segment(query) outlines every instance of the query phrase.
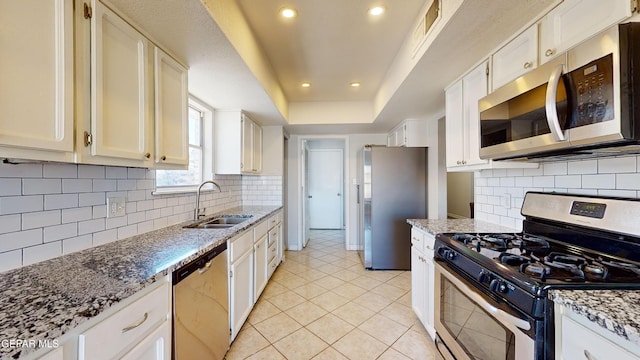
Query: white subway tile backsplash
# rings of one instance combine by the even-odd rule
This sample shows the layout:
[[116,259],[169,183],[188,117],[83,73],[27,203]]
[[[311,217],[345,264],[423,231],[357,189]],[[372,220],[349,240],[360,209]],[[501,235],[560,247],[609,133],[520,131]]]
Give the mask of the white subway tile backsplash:
[[532,168],[524,169],[523,172],[523,176],[540,176],[544,174],[543,168],[542,165],[537,168]]
[[605,158],[597,160],[598,164],[598,173],[602,174],[605,173],[636,173],[636,158],[632,157],[615,157],[613,158]]
[[127,216],[121,216],[119,217],[115,217],[106,219],[105,225],[106,229],[111,229],[120,227],[125,226],[128,224],[127,220]]
[[101,231],[105,230],[105,218],[96,219],[78,222],[78,235],[82,235]]
[[48,178],[58,178],[62,179],[69,178],[78,178],[78,169],[77,165],[71,164],[44,164],[43,169],[43,177]]
[[0,273],[11,269],[17,268],[22,266],[22,249],[1,253],[0,254]]
[[42,178],[43,172],[43,165],[39,164],[6,164],[2,163],[4,164],[0,164],[0,178]]
[[44,209],[47,210],[64,209],[73,208],[77,208],[79,203],[79,198],[78,194],[55,194],[51,195],[44,195]]
[[572,161],[567,163],[568,174],[579,174],[583,175],[586,174],[594,174],[598,173],[598,165],[597,160],[583,160],[581,161]]
[[554,187],[555,181],[555,177],[553,176],[537,176],[533,178],[533,187],[537,187],[541,188],[548,187]]
[[91,179],[62,179],[62,193],[72,193],[93,192],[93,184]]
[[4,252],[18,249],[43,243],[42,229],[33,229],[31,230],[8,233],[0,235],[0,253]]
[[128,173],[127,177],[130,179],[145,179],[146,177],[146,170],[141,168],[129,168],[127,169]]
[[44,228],[44,242],[50,242],[69,238],[77,236],[78,232],[78,227],[77,223],[71,223],[67,224],[59,225],[56,226],[52,226]]
[[61,179],[23,179],[22,181],[23,189],[22,194],[25,195],[52,194],[62,193]]
[[93,192],[102,192],[102,191],[106,192],[117,191],[117,181],[112,179],[94,179],[93,182]]
[[19,214],[0,216],[0,234],[11,232],[19,231],[21,227],[21,215]]
[[69,223],[82,221],[92,219],[92,207],[80,207],[82,208],[62,209],[62,223]]
[[155,188],[155,180],[151,179],[147,179],[143,180],[135,180],[137,189],[142,190],[154,190]]
[[616,188],[619,189],[636,190],[640,190],[640,173],[635,173],[631,174],[616,174]]
[[29,247],[23,249],[23,265],[29,265],[38,262],[57,257],[62,255],[62,244],[59,240],[55,242],[53,242],[35,246]]
[[632,190],[620,190],[600,189],[602,190],[598,190],[598,196],[622,197],[629,198],[636,198],[637,196],[637,192]]
[[136,180],[132,180],[126,179],[128,180],[117,180],[117,190],[119,191],[123,191],[136,190]]
[[92,207],[92,217],[93,219],[104,218],[107,216],[107,209],[106,205],[97,205]]
[[582,184],[582,177],[578,175],[565,175],[563,176],[556,176],[555,179],[555,186],[565,188],[580,188]]
[[105,178],[110,179],[126,179],[127,177],[127,168],[123,167],[117,167],[107,166],[105,170],[106,170],[106,174]]
[[500,187],[511,187],[515,186],[515,178],[513,177],[502,177],[504,178],[500,178]]
[[40,228],[48,226],[57,225],[61,223],[61,210],[54,210],[52,211],[36,212],[26,213],[22,214],[22,230],[27,230],[35,228]]
[[82,206],[86,206],[101,205],[106,204],[106,200],[105,193],[103,192],[98,192],[94,193],[83,193],[79,194],[79,206],[84,207]]
[[97,246],[112,242],[116,240],[117,240],[117,229],[112,229],[104,231],[101,232],[93,233],[93,246]]
[[133,236],[137,235],[137,224],[133,224],[133,225],[124,226],[117,229],[118,233],[117,237],[118,239],[119,240]]
[[593,189],[611,189],[615,188],[616,184],[616,174],[600,174],[596,175],[582,175],[582,188]]
[[88,234],[89,235],[80,236],[67,239],[62,241],[62,250],[63,254],[67,254],[87,249],[93,246],[92,241],[92,235]]
[[159,209],[155,209],[153,210],[149,210],[145,212],[145,219],[148,220],[154,220],[160,218],[161,214],[161,210]]
[[78,165],[78,178],[93,179],[105,179],[105,166],[85,165]]
[[44,208],[44,199],[43,195],[34,195],[30,196],[16,196],[0,197],[0,215],[15,214],[27,212],[42,211]]
[[548,175],[566,175],[567,173],[567,163],[562,162],[564,163],[547,163],[543,164],[543,173],[545,176]]
[[17,178],[0,178],[0,196],[4,196],[21,195],[22,193],[22,184],[21,179]]
[[127,223],[130,224],[134,224],[144,222],[146,219],[145,212],[137,212],[135,213],[134,213],[127,215]]
[[142,234],[148,232],[153,231],[153,222],[152,220],[148,220],[140,223],[138,223],[138,234]]
[[[145,200],[141,201],[138,201],[137,204],[137,211],[144,211],[148,210],[153,209],[153,200]],[[130,199],[130,201],[134,201],[132,200]]]

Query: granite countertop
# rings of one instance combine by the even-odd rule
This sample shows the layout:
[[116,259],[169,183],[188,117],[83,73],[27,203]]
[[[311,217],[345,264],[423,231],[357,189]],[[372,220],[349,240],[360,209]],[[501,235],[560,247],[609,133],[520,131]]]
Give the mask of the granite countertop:
[[572,312],[585,317],[599,326],[612,332],[636,345],[640,346],[640,291],[634,290],[550,290],[549,297],[556,303],[568,307]]
[[[209,216],[228,215],[253,215],[248,221],[227,229],[208,230],[183,228],[184,223],[165,228],[20,268],[0,274],[0,342],[14,340],[54,340],[80,324],[99,314],[108,308],[162,278],[220,244],[279,210],[281,206],[246,206],[229,209]],[[17,358],[37,349],[0,346],[0,358]]]
[[499,225],[476,219],[407,219],[408,223],[433,235],[440,233],[451,233],[456,232],[475,233],[510,232],[519,232],[512,228]]

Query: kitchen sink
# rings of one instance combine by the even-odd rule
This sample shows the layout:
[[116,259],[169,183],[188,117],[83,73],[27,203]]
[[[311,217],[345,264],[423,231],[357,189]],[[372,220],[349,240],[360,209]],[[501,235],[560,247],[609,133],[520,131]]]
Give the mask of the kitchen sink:
[[232,227],[245,221],[249,220],[253,216],[221,216],[202,222],[198,222],[194,223],[184,226],[184,228],[209,229],[223,229]]

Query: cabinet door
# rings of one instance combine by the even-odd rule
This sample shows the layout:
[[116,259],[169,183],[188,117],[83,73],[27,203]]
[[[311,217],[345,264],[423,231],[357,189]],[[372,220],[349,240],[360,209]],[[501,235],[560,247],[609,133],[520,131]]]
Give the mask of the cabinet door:
[[165,322],[139,343],[130,351],[121,358],[121,360],[165,360],[171,358],[171,330],[169,322]]
[[61,152],[73,152],[73,5],[71,1],[61,0],[46,1],[30,0],[0,2],[0,111],[0,145],[4,145]]
[[243,115],[242,120],[241,151],[241,172],[251,172],[253,168],[253,123],[250,119]]
[[480,159],[479,154],[480,141],[479,110],[478,103],[479,99],[487,95],[487,64],[485,61],[463,78],[463,109],[464,113],[466,134],[464,143],[469,144],[465,150],[465,165],[470,165],[487,164],[487,160]]
[[548,61],[582,41],[587,39],[612,25],[616,24],[631,15],[631,0],[611,0],[607,1],[597,0],[565,0],[545,17],[540,24],[540,62],[544,63]]
[[603,359],[630,360],[636,360],[639,358],[616,344],[611,342],[595,332],[582,326],[565,315],[562,315],[561,336],[561,342],[559,345],[562,360]]
[[267,284],[268,278],[268,259],[269,251],[267,241],[267,236],[265,236],[254,245],[254,262],[255,266],[254,271],[255,276],[254,277],[255,281],[254,292],[254,303],[255,303]]
[[447,167],[452,167],[461,166],[464,159],[464,153],[467,146],[464,140],[463,91],[462,79],[446,90],[445,97],[445,104],[446,144],[446,163]]
[[492,87],[495,89],[537,67],[538,43],[538,33],[537,26],[533,26],[511,41],[492,56],[492,81],[493,79]]
[[43,356],[38,358],[38,360],[64,360],[64,356],[63,347],[61,346],[57,348],[56,349],[49,352]]
[[434,266],[433,259],[433,252],[426,251],[424,258],[424,269],[423,269],[425,285],[424,298],[424,312],[423,323],[429,334],[434,338],[435,332],[434,312],[435,292]]
[[252,309],[254,303],[253,298],[254,289],[253,280],[253,259],[254,253],[252,248],[230,265],[230,299],[231,341],[233,341],[237,335]]
[[155,162],[164,164],[187,165],[189,160],[188,153],[188,119],[187,115],[188,105],[187,70],[176,61],[156,46],[154,50],[155,94]]
[[98,1],[93,0],[93,15],[91,21],[91,94],[92,110],[91,131],[93,136],[92,155],[104,156],[136,160],[144,160],[151,157],[150,145],[148,71],[148,40],[130,25]]
[[252,152],[253,156],[252,161],[252,173],[260,173],[262,169],[262,129],[258,124],[252,123],[253,137],[253,145]]
[[423,258],[423,254],[414,247],[412,245],[411,252],[411,262],[412,300],[412,307],[417,316],[424,325],[425,322],[426,310],[425,305],[426,287],[425,264]]

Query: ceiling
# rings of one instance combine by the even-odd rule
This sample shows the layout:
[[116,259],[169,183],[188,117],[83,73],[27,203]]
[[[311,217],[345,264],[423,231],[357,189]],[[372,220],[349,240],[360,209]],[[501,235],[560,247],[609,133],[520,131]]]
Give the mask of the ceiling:
[[[189,92],[216,109],[243,109],[262,125],[284,125],[291,134],[379,133],[387,131],[406,118],[440,118],[444,112],[444,88],[516,33],[528,25],[558,0],[443,0],[443,6],[457,3],[461,4],[420,58],[414,60],[401,79],[389,84],[390,75],[396,75],[400,72],[395,68],[403,43],[408,37],[419,15],[429,0],[162,0],[108,0],[110,4],[153,40],[189,66]],[[288,104],[316,104],[323,102],[370,103],[372,118],[339,124],[316,124],[290,125]],[[278,10],[285,5],[296,7],[299,16],[286,22],[278,16]],[[377,19],[370,18],[366,10],[374,4],[383,4],[388,11]],[[243,29],[236,24],[246,24],[245,38],[235,37]],[[359,81],[363,85],[355,90],[348,86],[351,81]],[[304,81],[312,82],[311,88],[302,89],[299,84]],[[238,41],[248,37],[250,43]],[[260,66],[254,66],[257,58]]]

